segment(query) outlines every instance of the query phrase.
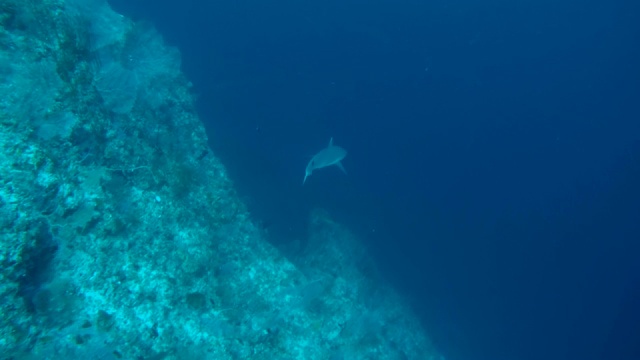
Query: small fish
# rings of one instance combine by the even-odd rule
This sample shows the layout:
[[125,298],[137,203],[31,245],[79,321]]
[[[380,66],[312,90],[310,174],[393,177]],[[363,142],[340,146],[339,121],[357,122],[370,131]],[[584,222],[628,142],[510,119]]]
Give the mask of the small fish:
[[311,175],[314,170],[330,166],[335,165],[339,168],[346,174],[346,171],[340,161],[346,158],[347,152],[344,148],[337,146],[333,146],[333,138],[331,138],[328,147],[322,150],[312,157],[306,168],[305,172],[305,176],[303,182],[303,186],[306,181],[307,177]]

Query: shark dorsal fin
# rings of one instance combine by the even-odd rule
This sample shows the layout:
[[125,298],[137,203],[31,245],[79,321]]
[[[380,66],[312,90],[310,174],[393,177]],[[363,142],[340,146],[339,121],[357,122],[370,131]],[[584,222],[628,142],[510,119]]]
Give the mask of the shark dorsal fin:
[[330,138],[329,147],[333,146],[333,137]]

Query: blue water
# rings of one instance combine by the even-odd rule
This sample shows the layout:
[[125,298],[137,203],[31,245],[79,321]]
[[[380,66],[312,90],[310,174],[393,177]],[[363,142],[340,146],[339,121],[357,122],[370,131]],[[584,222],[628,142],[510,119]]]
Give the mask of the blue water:
[[[211,146],[223,160],[257,220],[262,222],[278,246],[305,236],[309,210],[323,206],[366,240],[388,279],[410,299],[438,347],[449,359],[640,359],[640,211],[640,4],[630,1],[443,1],[391,0],[259,1],[139,1],[111,0],[115,9],[134,18],[150,20],[183,55],[183,68],[199,96],[199,112],[208,129]],[[350,152],[344,162],[348,177],[335,168],[315,173],[302,187],[304,169],[310,156],[327,144],[330,138]]]

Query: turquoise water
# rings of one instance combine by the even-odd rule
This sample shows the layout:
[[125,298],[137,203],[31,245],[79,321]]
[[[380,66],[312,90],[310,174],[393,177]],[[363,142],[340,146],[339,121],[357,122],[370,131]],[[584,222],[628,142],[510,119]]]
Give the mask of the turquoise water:
[[[50,0],[45,2],[4,0],[0,4],[0,164],[1,288],[0,359],[62,359],[81,356],[99,359],[638,359],[639,286],[640,192],[640,129],[637,99],[640,92],[638,6],[628,2],[384,2],[203,2]],[[349,153],[342,161],[347,177],[336,166],[318,170],[301,186],[306,164],[331,138]]]

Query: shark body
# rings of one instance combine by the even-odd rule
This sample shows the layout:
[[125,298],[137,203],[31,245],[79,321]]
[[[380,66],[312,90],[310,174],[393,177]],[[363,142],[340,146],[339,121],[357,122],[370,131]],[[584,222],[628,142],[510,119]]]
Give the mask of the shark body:
[[333,145],[333,138],[330,138],[329,146],[323,149],[311,158],[306,168],[305,172],[305,176],[303,181],[303,185],[314,170],[330,166],[335,165],[339,168],[346,174],[346,171],[340,162],[347,156],[347,152],[344,148],[337,146]]

